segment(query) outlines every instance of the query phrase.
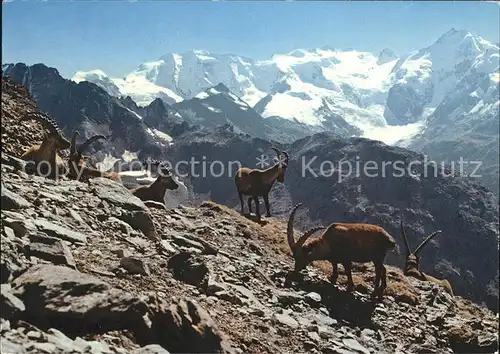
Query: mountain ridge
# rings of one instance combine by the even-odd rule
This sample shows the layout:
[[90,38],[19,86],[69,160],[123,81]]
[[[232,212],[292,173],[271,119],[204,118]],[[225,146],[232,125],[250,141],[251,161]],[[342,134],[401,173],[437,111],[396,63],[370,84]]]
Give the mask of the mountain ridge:
[[[131,73],[131,80],[139,75],[149,78],[150,84],[168,88],[184,99],[192,98],[204,90],[223,82],[234,94],[253,107],[267,96],[266,102],[260,103],[259,112],[264,118],[273,116],[291,120],[296,119],[307,126],[322,125],[329,120],[328,116],[337,115],[350,124],[362,130],[365,136],[391,143],[403,138],[412,136],[423,126],[410,124],[423,121],[439,103],[444,93],[452,91],[456,80],[452,78],[427,77],[433,70],[448,65],[442,76],[455,69],[454,62],[463,64],[459,71],[467,69],[472,56],[488,47],[498,52],[498,47],[467,31],[451,29],[439,37],[435,42],[420,50],[396,57],[391,52],[392,60],[377,64],[383,51],[378,56],[371,53],[354,51],[337,51],[333,48],[309,50],[297,49],[285,54],[275,54],[268,60],[257,60],[233,54],[218,54],[203,50],[193,50],[180,53],[168,53],[151,62],[141,64],[137,70]],[[429,49],[458,55],[449,59],[434,56],[434,63],[425,58]],[[85,73],[79,71],[74,80],[85,80]],[[436,87],[427,93],[418,87]],[[141,106],[142,96],[134,100]],[[423,80],[420,84],[414,80]],[[188,68],[192,74],[187,75]]]

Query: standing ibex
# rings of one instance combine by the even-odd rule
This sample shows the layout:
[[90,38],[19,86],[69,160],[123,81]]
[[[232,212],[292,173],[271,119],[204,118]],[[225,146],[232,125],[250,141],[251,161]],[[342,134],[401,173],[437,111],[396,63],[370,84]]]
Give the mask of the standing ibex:
[[27,112],[21,120],[31,119],[31,118],[39,120],[48,132],[40,145],[34,145],[22,154],[21,158],[27,161],[31,161],[35,164],[34,168],[38,168],[39,164],[43,162],[48,163],[48,167],[51,171],[40,171],[43,173],[48,173],[53,176],[56,173],[64,173],[66,170],[64,161],[58,153],[59,150],[63,150],[70,147],[70,142],[64,137],[63,133],[59,128],[57,124],[53,119],[46,115],[38,112]]
[[386,269],[384,265],[385,256],[388,251],[396,248],[396,243],[393,237],[380,226],[362,223],[332,223],[318,237],[305,241],[314,233],[325,228],[321,226],[306,231],[296,243],[293,234],[293,224],[295,212],[302,203],[298,203],[293,209],[289,218],[287,228],[287,239],[295,261],[294,270],[291,274],[296,274],[313,261],[322,260],[328,261],[332,264],[333,270],[330,282],[335,286],[338,276],[338,263],[343,264],[348,280],[347,290],[351,291],[354,286],[352,278],[352,262],[367,263],[365,262],[374,262],[376,272],[374,293],[379,290],[381,296],[387,286],[386,277]]
[[154,182],[149,185],[145,186],[141,186],[130,189],[133,195],[144,201],[152,200],[163,204],[165,195],[167,189],[171,190],[175,190],[180,187],[173,177],[170,171],[164,162],[155,160],[143,162],[143,166],[157,167],[158,176]]
[[83,179],[93,178],[100,177],[108,178],[117,182],[121,182],[121,178],[118,173],[114,172],[104,172],[94,168],[85,165],[85,160],[83,156],[83,152],[89,145],[98,140],[102,139],[106,139],[106,137],[102,135],[97,135],[90,138],[80,145],[80,146],[77,150],[76,143],[76,139],[79,134],[78,131],[74,131],[71,141],[70,153],[69,162],[69,167],[70,177],[79,180],[83,177]]
[[284,177],[287,166],[288,165],[289,155],[285,152],[273,147],[272,149],[276,152],[278,161],[275,165],[264,170],[254,169],[243,167],[238,170],[235,177],[235,182],[241,205],[241,214],[244,214],[244,207],[243,196],[249,196],[247,204],[248,202],[249,213],[252,213],[251,206],[252,198],[255,202],[256,206],[256,215],[260,220],[259,201],[258,197],[263,197],[267,212],[266,216],[270,217],[271,215],[268,196],[270,190],[277,179],[279,183],[284,183]]
[[426,281],[430,281],[434,283],[443,287],[449,294],[453,296],[453,293],[451,285],[448,280],[444,279],[438,279],[420,271],[420,258],[418,254],[429,241],[434,237],[441,233],[441,229],[436,231],[427,236],[413,252],[411,252],[407,238],[404,226],[403,220],[401,220],[401,232],[404,242],[406,250],[406,258],[405,262],[404,273],[406,276],[410,276],[420,280]]

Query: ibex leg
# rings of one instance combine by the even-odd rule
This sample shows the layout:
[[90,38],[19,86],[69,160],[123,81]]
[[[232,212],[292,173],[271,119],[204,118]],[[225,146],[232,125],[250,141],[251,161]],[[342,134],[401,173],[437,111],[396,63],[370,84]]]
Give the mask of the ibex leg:
[[382,271],[381,278],[381,295],[383,294],[387,286],[387,275],[386,268],[382,263],[381,267]]
[[269,217],[271,217],[269,201],[268,196],[266,193],[263,197],[267,212],[266,216]]
[[379,263],[378,262],[374,262],[375,272],[374,289],[376,290],[379,288],[381,279],[382,271]]
[[353,291],[354,285],[352,277],[352,263],[350,262],[344,262],[343,265],[348,279],[347,290],[349,292]]
[[332,272],[330,280],[333,286],[334,285],[335,285],[337,281],[338,277],[338,265],[336,261],[331,261],[332,267]]
[[254,200],[256,205],[256,214],[257,218],[261,218],[259,207],[259,201],[258,196],[254,196]]

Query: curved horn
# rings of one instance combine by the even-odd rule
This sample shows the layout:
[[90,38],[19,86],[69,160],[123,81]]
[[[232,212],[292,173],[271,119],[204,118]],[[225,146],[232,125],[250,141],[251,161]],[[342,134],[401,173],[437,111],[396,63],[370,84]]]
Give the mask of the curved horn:
[[102,135],[97,135],[88,139],[82,144],[78,150],[78,154],[81,155],[86,148],[91,144],[96,141],[102,139],[106,139],[106,136]]
[[144,168],[145,167],[158,166],[162,163],[156,159],[154,160],[148,158],[148,160],[144,160],[142,164]]
[[404,227],[403,221],[401,218],[400,224],[402,237],[404,241],[405,247],[406,248],[407,256],[410,254],[411,254],[411,252],[407,238],[406,233]]
[[282,151],[282,154],[285,155],[287,162],[289,159],[289,155],[286,151]]
[[76,145],[76,139],[79,134],[79,132],[75,130],[73,133],[71,141],[70,149],[70,153],[73,157],[74,154],[75,156],[77,152]]
[[319,227],[314,227],[306,231],[300,238],[295,245],[296,249],[300,249],[306,240],[316,232],[320,230],[324,229],[324,226],[317,226]]
[[291,250],[293,251],[295,248],[295,242],[293,234],[293,226],[294,218],[296,211],[302,204],[303,203],[299,203],[292,209],[287,225],[287,240]]
[[280,157],[281,153],[282,152],[278,149],[274,147],[271,147],[271,149],[275,151],[277,155],[278,159]]
[[421,244],[417,247],[413,253],[416,255],[420,252],[425,245],[434,237],[440,233],[441,233],[441,230],[437,230],[439,231],[436,231],[431,234],[424,239]]

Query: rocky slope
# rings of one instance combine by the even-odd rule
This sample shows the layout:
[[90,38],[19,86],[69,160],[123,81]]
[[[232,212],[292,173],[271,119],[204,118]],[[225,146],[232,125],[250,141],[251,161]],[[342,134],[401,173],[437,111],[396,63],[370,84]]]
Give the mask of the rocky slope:
[[[492,291],[498,278],[498,199],[475,180],[450,175],[450,171],[439,166],[426,165],[421,155],[402,148],[391,147],[379,142],[361,138],[343,139],[330,133],[320,133],[280,147],[287,150],[291,157],[284,184],[276,183],[271,192],[271,208],[275,216],[286,217],[294,204],[301,202],[309,209],[308,216],[301,225],[306,226],[313,220],[326,224],[334,221],[369,222],[381,225],[395,235],[399,244],[403,246],[399,230],[399,220],[403,216],[411,231],[411,243],[415,245],[426,235],[437,229],[443,230],[443,234],[427,245],[422,256],[422,270],[450,279],[456,292],[480,303],[484,302],[494,309],[498,309],[498,291]],[[195,192],[207,194],[215,201],[239,209],[240,205],[234,185],[234,176],[239,165],[255,168],[265,168],[257,165],[260,155],[274,157],[269,141],[254,139],[231,132],[211,131],[207,129],[181,135],[178,142],[167,153],[174,166],[178,163],[178,174],[188,174]],[[388,263],[401,265],[403,260],[389,256]]]
[[2,115],[2,123],[1,127],[2,141],[2,151],[12,154],[15,156],[21,156],[28,148],[34,144],[40,144],[43,138],[43,128],[39,121],[21,121],[21,117],[28,111],[35,111],[37,107],[34,101],[30,98],[27,90],[24,86],[16,84],[9,80],[2,78],[2,105],[1,109]]

